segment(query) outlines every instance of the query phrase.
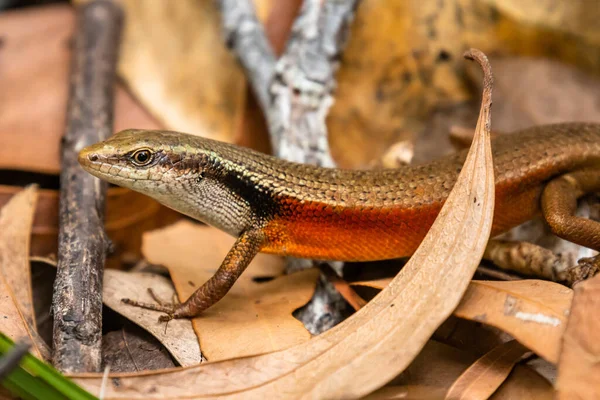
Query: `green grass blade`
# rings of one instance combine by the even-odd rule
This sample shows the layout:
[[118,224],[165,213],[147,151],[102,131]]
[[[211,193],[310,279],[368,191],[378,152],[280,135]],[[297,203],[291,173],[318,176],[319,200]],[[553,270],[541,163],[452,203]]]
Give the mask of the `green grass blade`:
[[[45,399],[52,400],[61,400],[65,399],[74,400],[97,400],[97,398],[77,385],[50,366],[30,354],[26,354],[21,361],[20,366],[10,373],[0,384],[5,387],[15,395],[27,400]],[[0,357],[11,350],[15,344],[7,337],[0,332]]]

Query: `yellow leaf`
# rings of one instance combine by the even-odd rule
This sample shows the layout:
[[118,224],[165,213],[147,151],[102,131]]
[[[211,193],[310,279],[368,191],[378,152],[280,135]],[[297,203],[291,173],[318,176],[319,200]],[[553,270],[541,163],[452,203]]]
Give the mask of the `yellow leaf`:
[[238,63],[225,46],[221,31],[220,18],[216,2],[189,0],[167,1],[122,0],[127,17],[121,49],[118,70],[132,91],[154,116],[168,128],[230,142],[239,121],[245,96],[246,82]]

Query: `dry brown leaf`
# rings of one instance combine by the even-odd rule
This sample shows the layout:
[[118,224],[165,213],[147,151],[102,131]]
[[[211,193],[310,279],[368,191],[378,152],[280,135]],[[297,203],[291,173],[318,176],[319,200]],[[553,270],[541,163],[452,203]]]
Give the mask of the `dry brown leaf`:
[[563,337],[558,370],[558,377],[556,385],[558,392],[557,399],[600,399],[600,342],[599,338],[600,326],[600,275],[575,286],[573,301],[567,326]]
[[[308,341],[311,335],[297,319],[291,315],[294,310],[306,304],[313,294],[318,274],[316,270],[309,270],[283,277],[283,262],[281,258],[264,254],[259,254],[229,292],[222,300],[193,320],[194,327],[198,335],[204,356],[210,361],[260,354],[283,349]],[[149,262],[164,265],[169,269],[180,299],[185,300],[202,284],[212,276],[233,244],[235,239],[215,228],[203,226],[186,221],[182,221],[164,229],[147,233],[144,237],[143,252]],[[276,278],[268,282],[260,282],[261,278]]]
[[455,315],[462,318],[471,319],[494,326],[510,334],[521,343],[548,361],[557,363],[560,341],[566,325],[566,319],[572,298],[572,290],[557,283],[537,280],[523,280],[506,282],[484,281],[474,281],[455,311]]
[[554,397],[554,390],[551,384],[537,372],[526,366],[521,365],[517,365],[502,386],[490,398],[490,400],[552,400]]
[[437,329],[433,339],[470,353],[476,356],[481,357],[499,345],[513,339],[510,335],[494,327],[488,326],[475,321],[467,320],[456,317],[452,315]]
[[152,336],[145,330],[130,323],[126,323],[121,329],[109,332],[102,337],[102,357],[103,365],[110,367],[110,371],[117,372],[138,372],[148,370],[156,370],[177,367],[170,354],[160,343],[157,339]]
[[[476,136],[455,186],[427,236],[404,268],[385,290],[343,323],[303,344],[278,352],[257,356],[205,364],[167,373],[149,373],[143,376],[119,376],[117,383],[112,378],[106,390],[106,399],[123,398],[156,398],[164,396],[160,389],[167,391],[170,398],[211,396],[216,397],[250,397],[305,398],[310,397],[331,398],[353,398],[363,396],[382,386],[407,367],[437,328],[451,313],[458,303],[479,263],[490,233],[493,214],[494,196],[494,176],[489,137],[491,82],[487,81],[488,96],[483,103]],[[102,382],[100,377],[74,376],[77,382],[93,393],[97,393]],[[187,241],[186,235],[170,239],[178,243]],[[199,246],[196,240],[187,246]],[[171,253],[171,258],[179,257],[178,253]]]
[[188,0],[148,2],[143,0],[122,0],[122,4],[127,15],[127,19],[122,42],[118,70],[138,99],[168,128],[230,142],[240,118],[245,98],[246,80],[235,58],[227,50],[221,33],[220,18],[216,2]]
[[0,211],[0,318],[2,322],[0,329],[10,338],[16,341],[26,337],[32,342],[31,352],[40,359],[44,353],[44,349],[35,331],[34,311],[31,290],[31,281],[29,265],[29,244],[31,228],[37,195],[37,190],[36,186],[30,186],[18,194],[6,205]]
[[[0,319],[2,323],[0,326],[1,331],[14,341],[17,341],[27,337],[31,343],[35,343],[35,335],[30,326],[25,322],[25,318],[18,308],[16,296],[12,292],[11,287],[8,286],[3,276],[0,273]],[[38,347],[32,347],[30,351],[37,357],[42,359],[42,353]]]
[[364,286],[376,289],[381,290],[385,289],[391,282],[394,278],[381,278],[379,279],[370,280],[366,281],[361,281],[353,282],[352,281],[351,286]]
[[[0,98],[0,168],[53,173],[60,172],[60,143],[65,128],[70,60],[69,42],[74,28],[74,12],[70,5],[53,5],[33,7],[0,13],[0,27],[2,67],[0,75],[0,87],[2,91]],[[126,128],[155,129],[160,127],[144,109],[124,90],[122,85],[117,85],[115,101],[115,132]]]
[[438,398],[443,398],[447,391],[451,386],[470,365],[477,360],[478,357],[468,351],[461,350],[444,343],[433,340],[429,340],[421,352],[405,370],[390,383],[389,385],[417,387],[423,386],[431,388],[436,388],[442,392]]
[[512,340],[498,346],[479,359],[466,370],[453,384],[446,394],[446,399],[464,399],[475,400],[479,399],[484,400],[489,398],[502,384],[506,379],[517,362],[530,350],[514,340]]
[[[529,368],[517,365],[511,375],[489,399],[494,400],[552,400],[554,392],[552,386],[541,376]],[[404,386],[387,386],[365,397],[364,400],[384,400],[392,399],[415,400],[436,400],[444,398],[445,390],[440,388],[434,387],[411,385]]]
[[31,285],[31,277],[29,257],[31,230],[38,195],[36,186],[30,186],[14,196],[0,211],[0,273],[4,278],[7,285],[11,288],[20,311],[28,325],[35,328],[35,314],[33,306],[33,299]]
[[[419,355],[408,368],[389,385],[364,398],[369,400],[382,399],[443,399],[451,386],[477,359],[471,352],[458,349],[443,343],[430,340]],[[542,377],[528,367],[518,365],[491,398],[497,399],[523,399],[552,398],[552,386]]]
[[136,307],[132,307],[121,302],[122,298],[135,298],[141,301],[152,302],[152,297],[147,293],[147,288],[152,288],[159,297],[171,300],[175,292],[171,283],[168,279],[158,275],[145,273],[130,273],[114,270],[106,270],[104,275],[103,302],[112,309],[145,329],[163,344],[179,364],[183,366],[189,366],[199,364],[203,359],[196,335],[189,320],[181,319],[170,321],[167,328],[157,320],[161,313]]
[[[484,323],[500,329],[510,334],[523,344],[548,361],[557,363],[561,338],[564,331],[573,294],[572,290],[562,285],[552,282],[537,280],[505,281],[472,281],[461,302],[454,312],[456,316]],[[361,285],[381,289],[386,287],[390,279],[381,279],[370,281],[352,283],[355,285]]]

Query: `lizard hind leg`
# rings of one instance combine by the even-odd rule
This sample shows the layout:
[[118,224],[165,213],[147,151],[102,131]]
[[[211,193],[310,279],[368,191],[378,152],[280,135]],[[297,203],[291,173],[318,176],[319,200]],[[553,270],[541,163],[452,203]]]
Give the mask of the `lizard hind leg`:
[[600,222],[587,219],[575,215],[578,198],[588,193],[600,191],[600,168],[584,169],[568,173],[558,177],[548,183],[542,192],[541,206],[544,218],[549,225],[553,233],[566,240],[600,252]]
[[167,315],[160,316],[159,321],[163,322],[179,318],[191,318],[197,316],[224,297],[258,252],[264,242],[264,234],[259,230],[249,230],[242,233],[238,238],[215,274],[199,288],[183,303],[165,303],[155,296],[151,289],[148,290],[156,303],[148,303],[127,299],[121,299],[124,303],[143,308],[163,312]]

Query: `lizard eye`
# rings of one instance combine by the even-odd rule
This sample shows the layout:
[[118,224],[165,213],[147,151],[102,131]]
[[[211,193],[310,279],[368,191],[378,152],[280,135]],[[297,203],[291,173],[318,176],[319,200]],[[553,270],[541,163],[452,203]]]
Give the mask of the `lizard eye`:
[[152,162],[153,158],[153,154],[150,150],[146,149],[142,149],[134,152],[131,157],[134,163],[135,164],[139,166],[143,166],[147,165]]

